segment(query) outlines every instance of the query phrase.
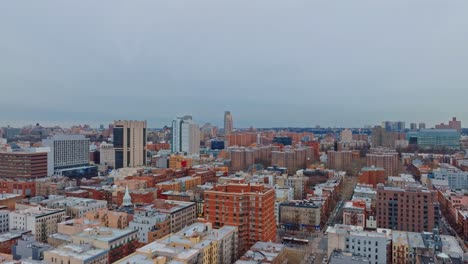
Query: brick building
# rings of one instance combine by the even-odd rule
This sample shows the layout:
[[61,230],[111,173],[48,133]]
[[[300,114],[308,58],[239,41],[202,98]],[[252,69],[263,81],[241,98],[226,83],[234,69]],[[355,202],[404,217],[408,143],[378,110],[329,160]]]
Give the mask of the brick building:
[[45,177],[48,176],[47,157],[47,152],[0,152],[0,178],[32,179]]
[[376,188],[377,184],[381,183],[385,184],[387,180],[387,178],[385,174],[385,170],[383,168],[373,167],[365,167],[363,168],[362,168],[360,173],[358,176],[358,182],[362,184],[365,184],[372,185],[373,188]]
[[36,195],[35,190],[36,185],[34,181],[17,180],[5,179],[0,179],[0,193],[8,193],[19,194],[23,196],[29,197],[33,197]]
[[399,174],[400,169],[400,165],[399,154],[395,150],[391,150],[386,148],[373,148],[370,153],[366,155],[367,166],[370,167],[374,166],[375,167],[379,167],[385,169],[385,177],[391,176],[395,176]]
[[256,241],[263,241],[267,242],[276,240],[276,227],[274,211],[275,205],[275,193],[274,189],[267,188],[262,185],[252,184],[229,184],[216,186],[211,190],[204,191],[205,201],[205,218],[208,222],[212,222],[215,228],[225,225],[235,226],[239,228],[239,254],[244,254]]
[[376,206],[377,224],[379,228],[387,228],[395,230],[400,230],[414,232],[432,231],[436,227],[438,227],[439,219],[439,203],[437,199],[437,195],[435,191],[430,191],[418,185],[407,185],[404,189],[393,187],[386,187],[382,184],[378,184],[377,189],[377,201]]
[[352,163],[353,159],[353,152],[351,151],[328,151],[327,154],[328,159],[327,160],[327,167],[331,169],[338,170],[345,170],[351,168]]

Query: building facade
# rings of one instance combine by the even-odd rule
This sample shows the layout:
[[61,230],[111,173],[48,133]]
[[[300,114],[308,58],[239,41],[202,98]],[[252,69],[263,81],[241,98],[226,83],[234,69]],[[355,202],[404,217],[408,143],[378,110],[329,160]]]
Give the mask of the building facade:
[[239,254],[244,254],[256,241],[274,241],[276,238],[276,227],[274,211],[275,201],[275,193],[274,189],[265,188],[263,185],[251,184],[229,184],[216,186],[211,190],[204,191],[205,203],[205,217],[206,221],[212,222],[215,227],[221,227],[227,225],[238,227],[239,237]]
[[388,229],[416,232],[431,231],[439,225],[439,205],[436,192],[425,189],[421,186],[417,185],[407,185],[404,189],[393,187],[386,187],[382,184],[377,185],[377,201],[376,206],[377,224],[379,228],[390,228]]
[[115,168],[120,168],[144,166],[146,165],[147,151],[147,135],[146,131],[147,127],[146,121],[137,121],[120,120],[114,121],[113,136],[113,143],[115,151]]
[[57,224],[65,220],[66,215],[64,210],[60,210],[48,209],[40,207],[34,207],[23,210],[19,210],[9,213],[9,226],[10,230],[20,230],[25,231],[30,230],[36,241],[41,242],[46,242],[49,235],[57,232]]
[[0,178],[30,179],[33,179],[45,177],[49,175],[48,170],[48,160],[47,162],[48,152],[0,152]]
[[50,154],[48,160],[48,171],[56,172],[62,170],[80,167],[85,167],[89,165],[89,148],[90,144],[89,140],[83,135],[55,135],[42,141],[43,146],[51,148]]
[[186,116],[182,117],[179,117],[172,122],[172,131],[171,152],[176,153],[199,154],[200,146],[200,130],[199,125],[194,123],[191,116]]

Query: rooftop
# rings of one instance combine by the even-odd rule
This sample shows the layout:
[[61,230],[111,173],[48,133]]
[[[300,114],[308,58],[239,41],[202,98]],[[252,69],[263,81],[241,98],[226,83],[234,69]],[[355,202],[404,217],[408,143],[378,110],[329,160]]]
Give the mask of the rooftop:
[[264,262],[269,263],[275,260],[282,252],[285,248],[284,244],[280,244],[269,242],[257,242],[235,263],[238,264],[257,263]]
[[47,251],[49,252],[60,255],[60,256],[69,257],[76,258],[74,259],[87,260],[108,253],[108,250],[101,249],[95,248],[90,245],[86,244],[78,245],[73,244],[69,244],[67,245]]
[[98,227],[94,228],[87,228],[83,230],[84,231],[80,233],[72,236],[82,237],[105,242],[110,242],[137,232],[137,230],[133,230],[128,228],[126,229],[119,229],[103,227]]
[[2,193],[1,195],[0,193],[0,200],[4,200],[18,197],[22,197],[21,196],[20,194],[19,194]]

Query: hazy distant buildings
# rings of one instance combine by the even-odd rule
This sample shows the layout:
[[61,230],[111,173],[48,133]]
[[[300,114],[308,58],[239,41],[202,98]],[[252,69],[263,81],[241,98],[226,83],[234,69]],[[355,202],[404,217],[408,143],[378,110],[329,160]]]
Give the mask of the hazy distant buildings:
[[421,123],[418,124],[419,129],[421,130],[422,129],[426,129],[426,124],[421,122]]
[[228,135],[232,133],[233,129],[233,119],[232,115],[230,111],[225,111],[224,118],[224,131],[225,135]]
[[417,132],[409,132],[406,136],[408,141],[410,145],[416,145],[422,148],[437,148],[460,149],[460,133],[455,129],[424,129]]
[[185,116],[183,117],[179,117],[172,121],[172,132],[171,151],[174,153],[178,153],[180,152],[190,154],[198,154],[200,147],[200,130],[198,124],[193,123],[191,116]]
[[404,131],[406,127],[405,126],[405,122],[401,121],[395,121],[397,122],[389,121],[385,121],[384,123],[383,121],[383,126],[387,132],[400,131]]
[[461,126],[461,121],[457,120],[456,121],[456,117],[453,117],[452,120],[449,121],[448,124],[446,124],[442,123],[435,126],[436,129],[454,129],[460,132],[462,127]]
[[340,141],[343,142],[349,142],[353,141],[353,135],[352,131],[348,129],[343,129],[345,130],[341,131],[340,136]]
[[142,166],[146,166],[147,150],[147,136],[146,132],[147,126],[146,121],[138,121],[118,120],[114,121],[113,136],[113,143],[115,151],[115,168],[121,168]]

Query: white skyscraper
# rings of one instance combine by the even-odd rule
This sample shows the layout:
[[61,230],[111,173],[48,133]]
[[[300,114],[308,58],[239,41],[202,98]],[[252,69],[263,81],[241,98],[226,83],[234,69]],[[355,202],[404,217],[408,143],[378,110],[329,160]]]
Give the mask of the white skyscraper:
[[90,144],[89,140],[82,135],[53,135],[55,136],[44,139],[42,143],[44,147],[49,147],[51,151],[48,160],[48,171],[54,171],[79,167],[85,166],[89,166],[89,148]]
[[188,154],[198,154],[200,146],[200,129],[198,124],[193,123],[191,116],[185,116],[183,117],[179,117],[172,122],[172,132],[171,151],[175,153],[178,152],[184,152]]

